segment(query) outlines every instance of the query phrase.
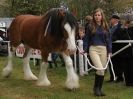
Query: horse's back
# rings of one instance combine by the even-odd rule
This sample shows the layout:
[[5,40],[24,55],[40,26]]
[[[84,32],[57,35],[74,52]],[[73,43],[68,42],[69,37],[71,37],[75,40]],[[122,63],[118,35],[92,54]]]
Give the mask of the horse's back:
[[21,43],[23,42],[21,41],[28,42],[25,40],[29,40],[27,41],[32,40],[33,42],[33,39],[37,42],[36,40],[38,35],[38,30],[37,30],[40,24],[40,22],[41,16],[27,15],[20,15],[16,17],[11,24],[10,29],[9,27],[9,32],[10,36],[9,36],[11,43],[13,46],[17,46]]

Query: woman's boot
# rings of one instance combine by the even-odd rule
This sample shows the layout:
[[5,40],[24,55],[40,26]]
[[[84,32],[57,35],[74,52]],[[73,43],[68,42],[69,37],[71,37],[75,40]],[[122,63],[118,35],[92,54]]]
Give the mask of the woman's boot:
[[104,96],[106,95],[102,92],[102,88],[104,77],[105,76],[99,75],[96,74],[95,77],[94,90],[93,88],[94,92],[94,95],[99,96]]

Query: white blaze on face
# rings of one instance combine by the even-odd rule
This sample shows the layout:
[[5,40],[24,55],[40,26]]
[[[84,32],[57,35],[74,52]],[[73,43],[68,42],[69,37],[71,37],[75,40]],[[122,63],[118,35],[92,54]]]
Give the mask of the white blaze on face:
[[71,27],[67,22],[64,26],[64,27],[68,34],[68,38],[67,41],[68,45],[68,49],[73,52],[76,51],[75,37],[75,27],[73,30]]

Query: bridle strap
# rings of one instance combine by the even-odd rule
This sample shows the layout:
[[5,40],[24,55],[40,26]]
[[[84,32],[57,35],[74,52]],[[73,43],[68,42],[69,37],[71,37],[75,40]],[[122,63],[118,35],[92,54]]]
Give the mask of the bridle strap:
[[51,19],[51,17],[50,17],[47,25],[45,30],[44,37],[46,36],[47,32]]

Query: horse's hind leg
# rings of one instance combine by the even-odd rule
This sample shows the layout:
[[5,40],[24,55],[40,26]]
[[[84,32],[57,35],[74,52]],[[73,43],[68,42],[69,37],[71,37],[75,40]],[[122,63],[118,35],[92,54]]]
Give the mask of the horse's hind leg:
[[8,50],[8,61],[6,67],[5,66],[2,72],[2,76],[5,77],[9,77],[13,69],[12,59],[14,55],[15,57],[15,53],[16,49],[15,47],[10,47],[10,45],[9,43]]
[[[41,68],[40,68],[39,78],[38,77],[37,86],[48,86],[51,85],[50,81],[48,80],[48,78],[47,78],[47,67],[48,67],[48,62],[46,62],[47,61],[48,53],[46,53],[42,51],[40,52],[42,53],[42,56],[45,56],[43,57],[43,61],[41,65]],[[46,58],[44,59],[44,58]],[[45,60],[45,61],[44,61]]]
[[69,56],[64,53],[63,52],[63,57],[66,65],[67,73],[66,87],[69,89],[75,89],[79,88],[79,80],[78,76],[75,72],[74,68],[73,67],[73,63],[71,58],[69,57],[71,56]]
[[23,64],[24,78],[26,80],[37,80],[38,79],[32,72],[30,68],[29,62],[30,58],[30,56],[32,49],[26,45],[24,45],[25,47],[25,52],[23,56]]

